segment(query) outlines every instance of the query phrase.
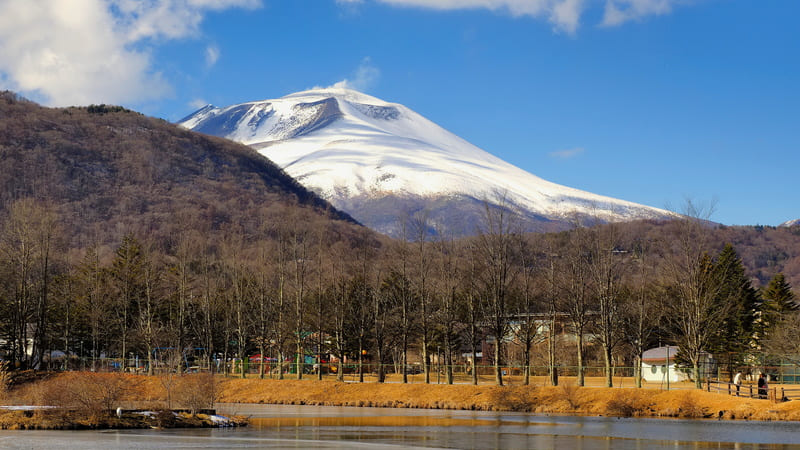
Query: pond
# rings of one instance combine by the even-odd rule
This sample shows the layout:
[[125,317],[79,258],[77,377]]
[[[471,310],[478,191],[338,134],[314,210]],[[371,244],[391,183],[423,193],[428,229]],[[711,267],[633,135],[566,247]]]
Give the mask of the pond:
[[319,448],[332,449],[355,448],[454,448],[507,449],[512,448],[627,449],[752,448],[767,449],[800,448],[800,422],[774,422],[613,418],[603,417],[550,416],[518,413],[400,409],[225,404],[217,406],[221,413],[250,415],[252,419],[250,427],[233,429],[82,431],[0,431],[0,448],[46,448],[55,446],[88,449],[125,448],[155,449],[170,448]]

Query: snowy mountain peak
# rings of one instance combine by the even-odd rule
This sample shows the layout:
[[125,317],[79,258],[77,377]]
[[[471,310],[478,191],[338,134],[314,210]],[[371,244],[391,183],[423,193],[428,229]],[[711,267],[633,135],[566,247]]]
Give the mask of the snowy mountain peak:
[[[300,181],[363,223],[384,232],[393,233],[399,213],[424,209],[432,212],[432,220],[442,227],[452,229],[454,221],[464,227],[479,214],[482,201],[502,191],[509,202],[521,210],[531,224],[547,224],[562,228],[577,215],[607,221],[674,217],[669,212],[561,186],[544,180],[503,161],[442,128],[401,104],[390,103],[353,90],[332,88],[323,88],[295,93],[276,99],[251,102],[219,108],[205,106],[183,120],[179,124],[193,130],[242,142],[258,150]],[[459,234],[470,234],[475,229],[464,229]]]
[[329,87],[327,88],[316,88],[286,95],[280,99],[304,99],[313,101],[315,99],[334,98],[357,103],[370,104],[384,106],[392,105],[378,98],[350,89]]
[[778,226],[782,227],[789,227],[796,226],[800,225],[800,219],[793,219],[795,220],[790,220],[783,223]]

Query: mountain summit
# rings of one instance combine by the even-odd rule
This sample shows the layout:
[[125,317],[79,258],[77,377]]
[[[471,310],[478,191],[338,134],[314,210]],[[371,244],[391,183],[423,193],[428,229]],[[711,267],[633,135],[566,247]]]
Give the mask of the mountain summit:
[[353,90],[327,88],[300,92],[277,99],[252,102],[217,108],[209,104],[180,121],[179,125],[203,133],[227,138],[249,145],[274,162],[299,181],[364,224],[384,233],[397,236],[401,230],[401,216],[425,210],[432,228],[458,235],[472,234],[487,203],[496,203],[499,197],[522,214],[525,230],[549,230],[566,228],[583,219],[607,222],[675,217],[672,213],[662,210],[554,184],[503,161],[442,128],[403,105],[387,102]]

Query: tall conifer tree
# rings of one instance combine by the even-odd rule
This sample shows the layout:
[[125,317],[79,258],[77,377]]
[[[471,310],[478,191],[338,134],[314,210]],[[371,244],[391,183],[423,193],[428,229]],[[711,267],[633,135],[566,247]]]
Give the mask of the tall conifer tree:
[[722,317],[723,321],[716,336],[712,342],[712,351],[717,354],[719,360],[728,366],[729,371],[733,370],[734,366],[743,363],[744,353],[757,345],[756,338],[756,320],[759,303],[757,292],[747,277],[741,260],[731,244],[726,244],[719,256],[714,267],[715,275],[720,286],[717,300],[719,307],[726,310],[726,314]]
[[771,279],[769,283],[762,291],[763,305],[763,320],[766,326],[771,326],[778,322],[784,314],[790,311],[797,311],[800,307],[795,301],[795,296],[783,273],[778,273]]

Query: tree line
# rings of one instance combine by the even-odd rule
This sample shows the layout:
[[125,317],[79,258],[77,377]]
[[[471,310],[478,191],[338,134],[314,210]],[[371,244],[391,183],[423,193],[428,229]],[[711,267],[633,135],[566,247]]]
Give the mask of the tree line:
[[[339,360],[338,377],[343,377],[343,360],[354,361],[362,381],[365,358],[370,358],[382,383],[391,367],[399,367],[405,383],[412,354],[420,361],[426,383],[431,380],[433,358],[444,365],[446,382],[453,383],[453,367],[466,353],[474,363],[483,349],[492,349],[483,359],[493,364],[496,384],[503,385],[505,365],[521,366],[526,384],[538,357],[549,367],[551,382],[556,385],[558,365],[577,366],[577,385],[583,385],[586,365],[599,362],[605,367],[606,385],[611,386],[614,365],[633,365],[640,386],[642,353],[659,342],[679,346],[681,358],[699,383],[702,354],[708,351],[729,370],[752,364],[757,353],[796,359],[800,352],[785,342],[799,318],[792,290],[780,272],[764,287],[754,287],[733,245],[714,250],[708,239],[712,226],[693,213],[673,222],[655,238],[633,226],[584,224],[576,217],[573,231],[545,234],[520,234],[513,209],[502,201],[487,209],[474,237],[458,239],[430,232],[437,227],[423,212],[401,218],[401,238],[390,241],[364,228],[346,236],[329,220],[312,220],[307,208],[291,204],[211,230],[193,228],[191,223],[173,225],[174,234],[156,239],[145,230],[124,233],[111,247],[101,240],[68,246],[69,235],[55,209],[34,199],[11,201],[0,221],[0,349],[8,367],[43,369],[54,351],[90,358],[94,365],[100,357],[117,358],[123,371],[136,354],[152,373],[159,352],[195,349],[210,367],[215,360],[274,354],[279,362],[293,361],[296,378],[305,376],[308,357],[317,362],[322,354]],[[186,370],[185,359],[177,357],[170,363],[177,372]],[[477,371],[472,369],[472,381],[477,384]],[[574,339],[559,339],[567,331]]]

